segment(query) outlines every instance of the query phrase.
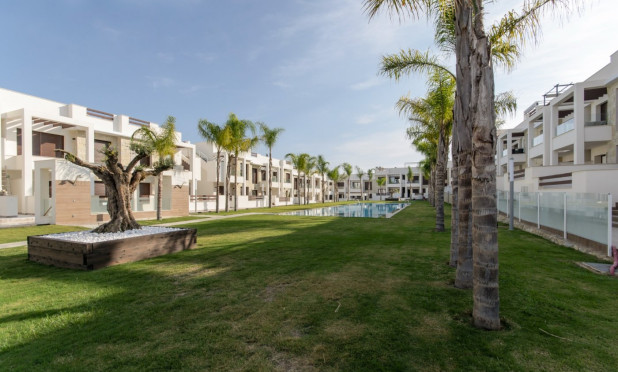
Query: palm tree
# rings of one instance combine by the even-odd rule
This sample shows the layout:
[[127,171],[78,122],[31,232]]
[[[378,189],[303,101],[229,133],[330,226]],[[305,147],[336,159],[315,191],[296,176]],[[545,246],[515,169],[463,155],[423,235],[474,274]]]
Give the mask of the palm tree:
[[[175,117],[169,115],[165,124],[161,125],[161,130],[157,131],[147,126],[143,126],[134,132],[133,137],[145,142],[152,148],[154,153],[158,155],[158,160],[152,164],[152,168],[156,170],[166,170],[172,168],[174,163],[173,156],[176,151]],[[163,171],[157,171],[157,193],[156,216],[157,220],[161,220],[162,196]]]
[[304,204],[309,204],[309,199],[307,198],[307,194],[310,186],[315,189],[314,185],[309,178],[309,183],[307,183],[307,176],[311,177],[316,171],[315,166],[316,168],[316,158],[312,157],[307,154],[302,154],[307,156],[305,160],[303,172],[304,174]]
[[363,193],[363,184],[362,179],[365,173],[360,167],[356,166],[356,168],[357,174],[359,178],[359,182],[361,191],[361,200],[364,200]]
[[326,202],[325,201],[325,191],[324,187],[325,183],[325,175],[328,171],[328,168],[329,162],[326,161],[322,155],[318,155],[316,159],[316,169],[318,173],[320,173],[321,177],[322,203]]
[[350,178],[352,174],[353,170],[353,169],[352,165],[346,162],[345,162],[341,165],[347,177],[347,201],[351,200],[350,199]]
[[[400,0],[365,0],[365,8],[371,18],[384,5],[397,15],[408,14],[416,16],[423,12],[430,14],[438,10],[454,19],[454,45],[456,53],[456,70],[457,90],[454,117],[458,137],[459,157],[464,156],[464,162],[470,162],[473,176],[471,194],[474,230],[472,234],[474,265],[475,269],[473,278],[474,298],[473,318],[475,326],[488,329],[500,328],[498,284],[498,251],[496,222],[497,216],[495,189],[495,168],[494,161],[496,130],[495,123],[494,90],[491,41],[484,29],[483,0],[446,1]],[[532,35],[533,40],[540,27],[539,15],[545,5],[557,7],[569,5],[570,1],[546,0],[525,1],[521,14],[510,10],[491,30],[491,35],[506,36],[507,40],[523,41]],[[460,237],[468,232],[459,227]],[[459,178],[459,192],[465,186]],[[460,218],[464,211],[459,207]],[[463,160],[458,159],[458,167]]]
[[220,164],[222,153],[230,140],[230,132],[228,127],[218,125],[211,123],[204,119],[200,119],[198,123],[198,131],[201,136],[208,141],[214,144],[216,149],[216,191],[216,213],[219,213],[219,200],[220,178]]
[[336,166],[336,167],[332,169],[327,172],[328,177],[333,181],[334,196],[333,201],[337,202],[339,199],[338,187],[338,183],[340,180],[342,176],[339,172],[339,166]]
[[[309,154],[305,153],[296,154],[292,153],[288,153],[285,157],[290,159],[294,168],[296,168],[298,174],[297,179],[296,188],[298,199],[298,205],[302,204],[301,203],[301,197],[299,188],[301,183],[301,175],[305,170],[307,166],[307,163],[310,158]],[[303,188],[304,191],[304,185]]]
[[[226,146],[226,150],[228,150],[228,162],[226,182],[228,186],[226,189],[229,189],[230,175],[230,161],[229,156],[233,155],[234,161],[235,178],[234,187],[234,210],[237,211],[238,205],[237,184],[238,186],[238,158],[240,153],[248,151],[257,144],[259,140],[258,137],[247,137],[247,130],[255,134],[255,126],[250,120],[239,120],[235,114],[231,113],[226,123],[226,127],[228,128],[230,135],[230,139]],[[228,198],[226,195],[226,212],[229,211]]]
[[284,130],[283,128],[273,128],[271,129],[262,122],[258,122],[260,128],[262,133],[261,138],[264,144],[268,147],[269,151],[269,172],[268,185],[269,195],[268,193],[269,208],[272,208],[272,149],[277,141],[278,137]]
[[411,186],[414,175],[414,172],[412,167],[410,166],[408,166],[408,171],[406,175],[407,177],[409,186],[407,187],[409,188],[408,192],[411,193]]
[[374,175],[374,171],[373,169],[369,169],[367,172],[368,180],[371,186],[372,186],[372,183]]
[[381,188],[385,186],[386,182],[386,177],[378,177],[376,183],[377,181],[378,188],[379,186],[378,191],[380,194],[380,200],[382,200],[382,195]]

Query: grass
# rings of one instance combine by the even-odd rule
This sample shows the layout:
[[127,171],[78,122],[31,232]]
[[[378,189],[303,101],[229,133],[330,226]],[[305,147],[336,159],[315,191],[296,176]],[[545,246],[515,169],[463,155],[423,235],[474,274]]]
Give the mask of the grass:
[[149,226],[153,225],[169,223],[178,222],[183,222],[185,221],[190,222],[191,220],[202,219],[208,217],[206,216],[191,215],[191,216],[174,217],[168,218],[164,218],[160,221],[155,219],[151,220],[143,220],[137,221],[140,225],[145,226]]
[[495,332],[480,331],[471,326],[471,292],[453,288],[454,270],[447,265],[450,234],[433,232],[433,211],[425,202],[416,202],[391,219],[370,219],[261,215],[191,224],[198,229],[198,249],[140,262],[107,268],[93,272],[77,272],[27,263],[25,247],[0,250],[0,370],[23,371],[52,370],[74,371],[89,370],[212,370],[231,371],[310,370],[333,371],[453,370],[514,371],[604,371],[618,364],[615,348],[618,343],[616,315],[618,282],[613,278],[595,275],[576,266],[573,262],[594,258],[521,231],[500,227],[500,270],[501,311],[505,329]]
[[38,226],[32,226],[9,228],[4,228],[0,229],[0,244],[15,242],[26,241],[28,236],[33,235],[41,235],[65,232],[82,230],[86,230],[86,228],[73,226],[49,225],[40,225]]

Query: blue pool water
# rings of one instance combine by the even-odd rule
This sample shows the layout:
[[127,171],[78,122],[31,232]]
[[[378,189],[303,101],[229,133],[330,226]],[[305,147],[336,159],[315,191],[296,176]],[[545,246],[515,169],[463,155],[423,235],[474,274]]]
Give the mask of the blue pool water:
[[292,212],[280,213],[283,215],[306,216],[327,216],[350,217],[378,218],[383,217],[407,206],[407,203],[359,203],[357,204],[351,204],[320,208]]

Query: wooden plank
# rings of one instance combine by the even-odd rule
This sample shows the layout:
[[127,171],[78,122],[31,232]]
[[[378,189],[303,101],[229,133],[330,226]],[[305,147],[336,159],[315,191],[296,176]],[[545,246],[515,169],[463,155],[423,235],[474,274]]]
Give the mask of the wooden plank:
[[84,256],[82,253],[63,251],[42,247],[36,246],[28,246],[28,253],[29,257],[45,257],[60,262],[64,262],[72,264],[80,265],[84,265]]
[[81,265],[60,261],[55,260],[48,257],[34,256],[29,255],[28,259],[31,261],[46,265],[70,269],[85,270],[89,270],[88,266]]

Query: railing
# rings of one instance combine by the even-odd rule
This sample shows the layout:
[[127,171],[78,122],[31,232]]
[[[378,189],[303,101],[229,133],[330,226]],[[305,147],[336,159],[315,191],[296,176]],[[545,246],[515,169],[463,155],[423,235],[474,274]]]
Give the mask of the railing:
[[135,118],[131,117],[129,117],[129,123],[131,124],[143,126],[149,126],[150,124],[150,122]]
[[[547,192],[537,193],[515,192],[513,203],[513,218],[535,225],[540,229],[548,230],[555,233],[562,233],[564,239],[579,241],[584,240],[598,243],[598,245],[610,247],[612,230],[611,206],[612,202],[610,194],[577,193]],[[497,191],[497,206],[499,212],[508,215],[509,208],[508,191]]]
[[89,108],[87,108],[86,113],[89,116],[97,117],[103,119],[111,121],[115,120],[114,119],[114,115],[110,113],[105,112]]
[[533,147],[542,144],[544,141],[544,135],[542,134],[539,135],[533,138],[532,143]]
[[252,195],[248,196],[248,198],[249,201],[262,200],[264,199],[264,196],[258,196]]
[[558,136],[574,129],[574,118],[572,118],[561,124],[556,127],[556,136]]
[[564,173],[547,176],[539,177],[538,182],[539,187],[556,186],[572,186],[572,173]]
[[584,126],[586,127],[593,126],[602,126],[607,125],[607,121],[593,121],[589,122],[585,122]]
[[191,202],[200,201],[212,201],[216,200],[217,196],[215,195],[190,195],[190,200]]
[[542,103],[541,101],[537,101],[533,103],[528,107],[528,108],[524,110],[524,115],[531,116],[535,114],[533,113],[536,113],[537,106],[541,105]]
[[272,178],[272,182],[278,182],[278,177],[277,176],[273,176]]
[[525,178],[525,169],[519,169],[521,170],[516,170],[513,172],[514,178],[515,179],[521,178]]

